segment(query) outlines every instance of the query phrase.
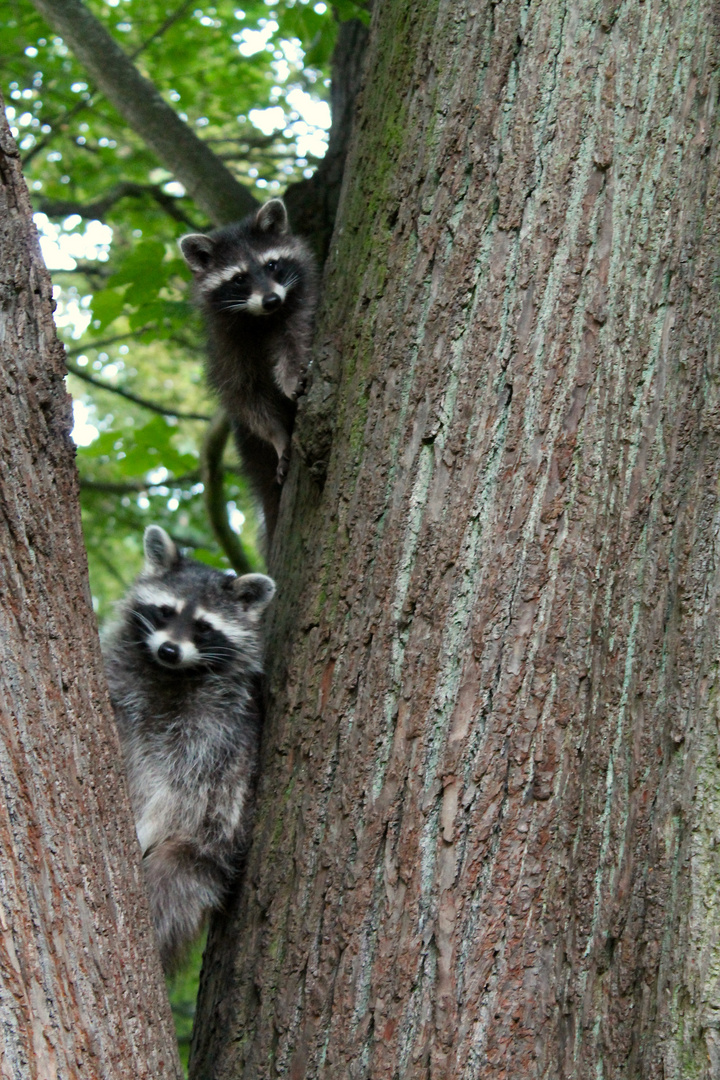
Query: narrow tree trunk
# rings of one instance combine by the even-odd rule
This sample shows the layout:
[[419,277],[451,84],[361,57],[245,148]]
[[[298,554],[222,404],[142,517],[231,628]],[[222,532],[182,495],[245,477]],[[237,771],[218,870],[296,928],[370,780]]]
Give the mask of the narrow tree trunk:
[[280,601],[269,659],[270,697],[256,832],[244,889],[230,918],[214,930],[192,1055],[195,1078],[434,1078],[674,1078],[720,1076],[720,963],[718,665],[720,403],[718,399],[717,290],[720,237],[716,6],[707,0],[645,3],[379,0],[371,33],[367,83],[333,243],[312,388],[300,411],[295,455],[273,553]]
[[63,353],[53,328],[50,280],[41,259],[17,151],[0,108],[0,772],[3,794],[0,803],[0,1074],[9,1080],[107,1080],[181,1077],[173,1029],[139,873],[139,859],[92,614],[80,520],[69,400],[63,384]]

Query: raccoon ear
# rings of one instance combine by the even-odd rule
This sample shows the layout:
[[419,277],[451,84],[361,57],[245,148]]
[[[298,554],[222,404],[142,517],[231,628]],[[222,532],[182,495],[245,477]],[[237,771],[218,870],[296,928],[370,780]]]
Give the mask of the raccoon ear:
[[144,534],[145,573],[154,573],[169,569],[178,563],[180,558],[177,547],[165,530],[155,524],[147,527]]
[[229,579],[229,585],[236,599],[243,603],[248,614],[259,616],[274,596],[276,588],[275,583],[270,577],[262,574],[253,573]]
[[262,232],[281,235],[289,231],[288,217],[285,205],[282,199],[276,198],[270,200],[263,205],[257,213],[255,221],[256,227]]
[[214,249],[214,242],[210,237],[203,234],[187,234],[178,241],[180,251],[191,270],[196,274],[208,268],[212,261]]

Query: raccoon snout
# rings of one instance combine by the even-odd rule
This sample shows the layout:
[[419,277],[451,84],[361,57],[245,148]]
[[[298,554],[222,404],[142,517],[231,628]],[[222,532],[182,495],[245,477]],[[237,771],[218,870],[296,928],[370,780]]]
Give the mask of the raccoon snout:
[[275,311],[282,303],[281,297],[275,292],[271,292],[264,295],[262,301],[262,306],[265,312],[270,312]]
[[182,658],[182,652],[179,645],[165,640],[159,647],[157,651],[157,655],[160,661],[166,664],[173,666],[179,664]]

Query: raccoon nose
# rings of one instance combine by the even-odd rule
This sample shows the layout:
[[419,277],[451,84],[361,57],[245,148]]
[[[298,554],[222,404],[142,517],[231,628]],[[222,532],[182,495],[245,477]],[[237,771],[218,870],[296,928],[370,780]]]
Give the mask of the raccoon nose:
[[267,313],[275,310],[281,305],[282,301],[279,295],[275,292],[271,292],[263,295],[262,306]]
[[163,662],[170,665],[174,665],[180,662],[181,656],[181,651],[179,645],[171,642],[165,641],[158,647],[158,658]]

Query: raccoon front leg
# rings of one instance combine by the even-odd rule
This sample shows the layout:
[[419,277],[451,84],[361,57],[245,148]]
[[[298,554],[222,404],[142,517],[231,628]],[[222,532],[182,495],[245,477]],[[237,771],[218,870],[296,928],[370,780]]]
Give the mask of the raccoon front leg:
[[309,349],[304,341],[285,338],[278,344],[277,355],[273,368],[273,377],[282,394],[294,402],[304,393],[307,380],[307,372],[309,360]]
[[220,906],[226,887],[225,878],[220,868],[199,853],[191,844],[175,841],[166,841],[146,854],[143,863],[151,913],[164,971],[170,975],[179,967],[189,946],[198,935],[208,914]]

